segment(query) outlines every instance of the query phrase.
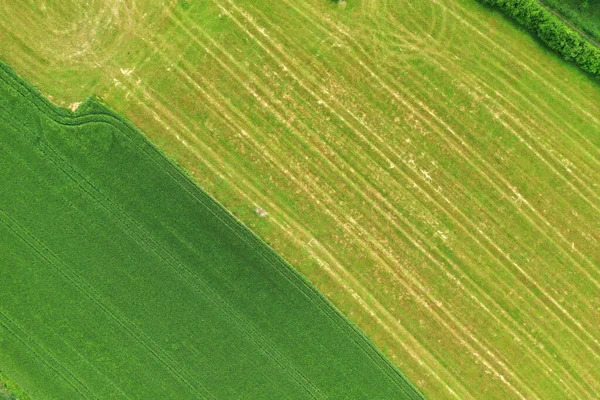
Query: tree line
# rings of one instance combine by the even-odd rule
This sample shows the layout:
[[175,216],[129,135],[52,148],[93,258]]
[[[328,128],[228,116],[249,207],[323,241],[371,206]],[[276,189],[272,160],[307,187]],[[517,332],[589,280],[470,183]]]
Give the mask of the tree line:
[[558,17],[548,10],[535,0],[478,0],[483,3],[498,8],[521,25],[532,32],[549,47],[559,53],[565,60],[572,61],[585,71],[600,79],[600,49],[592,44]]

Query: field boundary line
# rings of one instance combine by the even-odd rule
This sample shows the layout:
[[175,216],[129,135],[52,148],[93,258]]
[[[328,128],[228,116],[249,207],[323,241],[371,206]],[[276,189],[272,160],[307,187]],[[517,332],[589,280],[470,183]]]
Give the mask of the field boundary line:
[[[159,163],[165,171],[175,178],[180,177],[177,181],[180,185],[185,182],[187,186],[181,185],[200,202],[201,199],[197,196],[198,192],[204,198],[209,200],[211,206],[203,201],[201,201],[209,211],[229,226],[237,235],[241,235],[241,239],[248,240],[242,235],[250,233],[249,237],[253,239],[255,243],[262,246],[263,248],[252,245],[258,253],[265,257],[264,251],[275,254],[275,259],[279,261],[278,265],[284,265],[287,274],[291,272],[293,277],[301,282],[304,288],[317,295],[320,302],[315,303],[316,305],[325,304],[330,312],[326,313],[332,318],[331,311],[334,312],[333,316],[341,321],[345,321],[356,335],[356,332],[366,343],[356,342],[363,351],[365,350],[364,343],[374,352],[373,354],[366,353],[377,363],[377,360],[385,362],[389,370],[389,367],[402,377],[402,381],[406,384],[407,382],[401,374],[373,345],[353,324],[342,315],[318,292],[311,286],[306,279],[281,259],[268,245],[258,238],[217,202],[200,189],[181,169],[169,159],[165,159],[161,152],[156,148],[142,135],[128,123],[123,120],[112,115],[105,106],[98,104],[106,111],[101,113],[97,113],[81,116],[75,115],[73,116],[59,112],[50,104],[44,101],[44,105],[57,117],[68,118],[69,122],[53,119],[58,123],[69,125],[78,125],[87,122],[81,122],[80,119],[90,115],[102,115],[106,116],[111,120],[123,125],[127,130],[118,129],[116,130],[125,135],[128,139],[133,140],[130,134],[135,133],[140,137],[135,138],[148,146],[155,153],[159,156]],[[217,210],[236,225],[228,224],[216,210]],[[171,168],[179,175],[174,175],[165,167],[164,162]],[[339,327],[345,326],[337,321],[336,321]],[[196,194],[190,192],[190,185]],[[275,266],[271,260],[268,265]],[[415,389],[409,383],[408,385],[417,393]],[[150,155],[146,149],[143,149],[146,154]],[[102,121],[110,124],[114,126],[112,122]],[[276,270],[283,272],[279,266]],[[316,301],[309,296],[312,302]],[[372,357],[375,354],[377,358]],[[152,157],[156,160],[156,156]],[[302,290],[307,295],[306,291]]]
[[[514,261],[509,258],[507,258],[507,262],[508,260],[510,264],[514,264]],[[447,210],[443,207],[440,206],[440,208],[443,212],[447,213]],[[506,257],[506,254],[500,250],[501,254],[505,257]],[[420,190],[424,190],[421,187],[417,186]],[[498,247],[493,244],[493,243],[491,244],[495,246],[493,247]],[[455,208],[457,207],[453,205],[454,209]],[[468,217],[466,220],[469,221]],[[489,237],[488,240],[489,241],[490,241]],[[425,193],[427,193],[426,190]],[[461,225],[463,224],[458,224]],[[490,250],[485,250],[488,251]],[[498,248],[497,250],[499,250]]]
[[[489,349],[485,352],[488,354],[489,354]],[[391,272],[394,274],[395,274],[395,272]],[[440,320],[438,317],[438,322]],[[388,263],[383,263],[386,264]],[[333,215],[332,213],[331,215]],[[481,345],[480,343],[479,345]]]
[[222,9],[224,12],[226,11],[222,8]]
[[[59,167],[72,181],[79,185],[82,190],[87,193],[89,197],[99,204],[109,214],[118,222],[116,223],[125,226],[124,232],[133,240],[148,251],[154,253],[166,263],[189,285],[196,291],[211,302],[218,308],[224,308],[221,303],[225,304],[214,292],[195,275],[185,267],[183,267],[186,272],[194,278],[194,280],[200,283],[204,289],[201,289],[192,283],[189,277],[184,276],[184,274],[169,261],[167,259],[164,255],[157,252],[155,248],[151,246],[143,239],[144,235],[137,232],[123,221],[118,215],[97,198],[88,190],[82,186],[82,182],[73,177],[67,172],[63,168]],[[282,360],[276,358],[270,353],[272,352],[279,354],[275,348],[271,345],[266,345],[272,350],[270,352],[265,349],[264,343],[268,343],[267,340],[254,330],[254,334],[259,336],[263,342],[262,344],[251,334],[242,329],[263,351],[268,357],[272,358],[277,363],[281,365]],[[173,363],[188,374],[190,373],[184,368],[180,366],[145,333],[135,326],[128,318],[123,315],[122,317],[140,334],[147,337],[152,343],[155,346],[163,352],[163,357],[166,357]],[[76,174],[80,175],[81,179],[94,190],[107,199],[112,203],[105,195],[77,171],[73,169]],[[125,213],[119,209],[119,212],[125,216],[130,221],[149,238],[152,238],[146,231],[141,228]],[[158,246],[171,258],[175,260],[178,264],[182,265],[181,263],[160,245]],[[239,322],[235,322],[235,319],[242,319],[237,313],[235,318],[230,318],[235,325],[239,325]],[[84,282],[84,285],[93,289],[84,279],[78,276],[78,278]],[[48,149],[56,153],[56,151],[47,143],[45,143]],[[294,368],[295,373],[302,377],[302,379],[307,380]],[[103,123],[98,121],[89,121],[84,124],[93,123]],[[230,309],[229,313],[225,312],[225,315],[229,315],[233,310],[228,306],[225,307]],[[318,391],[318,389],[309,390],[305,388],[310,394],[314,391]],[[294,378],[299,382],[300,386],[305,387],[298,378]],[[201,387],[203,386],[200,381],[194,379]],[[102,298],[102,294],[96,293],[101,298]],[[210,294],[206,294],[206,290],[210,292]],[[249,326],[247,322],[243,322],[247,326]],[[285,370],[291,369],[288,366]],[[156,243],[157,243],[154,239],[150,239]],[[24,128],[29,130],[25,125]],[[112,304],[111,307],[115,307]],[[41,140],[45,142],[42,138]]]

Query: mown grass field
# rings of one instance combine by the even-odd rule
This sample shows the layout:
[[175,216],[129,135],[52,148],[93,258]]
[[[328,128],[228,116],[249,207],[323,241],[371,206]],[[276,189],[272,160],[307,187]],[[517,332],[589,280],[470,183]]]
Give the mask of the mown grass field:
[[25,393],[36,399],[322,399],[326,398],[419,399],[419,395],[366,338],[331,306],[318,291],[198,187],[130,125],[95,100],[87,101],[76,114],[52,106],[0,63],[0,283],[0,371]]
[[[500,15],[471,0],[346,0],[345,6],[323,0],[266,2],[230,0],[153,2],[89,1],[85,8],[75,1],[51,2],[32,0],[24,10],[22,2],[6,1],[0,7],[0,55],[59,104],[68,105],[94,93],[135,122],[160,147],[179,162],[207,190],[310,279],[377,344],[424,393],[431,398],[494,399],[600,398],[600,174],[600,86],[543,47]],[[257,206],[269,212],[265,218],[255,214]]]

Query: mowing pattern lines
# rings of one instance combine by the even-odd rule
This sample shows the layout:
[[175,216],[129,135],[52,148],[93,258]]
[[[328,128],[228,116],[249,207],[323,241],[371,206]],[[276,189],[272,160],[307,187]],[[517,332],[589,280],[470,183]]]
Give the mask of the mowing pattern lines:
[[[600,394],[600,376],[595,372],[600,356],[600,268],[600,185],[596,174],[600,165],[599,88],[574,69],[538,47],[530,38],[471,0],[375,1],[347,2],[345,9],[324,1],[264,3],[216,0],[143,11],[157,20],[151,27],[142,23],[128,28],[126,44],[113,61],[102,60],[105,75],[78,92],[84,97],[89,87],[136,123],[233,212],[287,258],[349,315],[421,389],[433,398],[595,398]],[[46,91],[56,94],[49,72],[42,73],[17,58],[11,61]],[[0,19],[2,30],[20,33],[18,23]],[[267,218],[255,216],[258,206],[268,212]]]

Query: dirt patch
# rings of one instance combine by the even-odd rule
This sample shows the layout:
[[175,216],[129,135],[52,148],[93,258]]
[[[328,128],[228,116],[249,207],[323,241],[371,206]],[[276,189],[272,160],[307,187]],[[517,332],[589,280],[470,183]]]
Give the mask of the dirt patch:
[[260,217],[265,217],[269,214],[262,208],[258,207],[255,209],[255,213]]
[[83,102],[73,102],[75,103],[71,103],[68,107],[72,112],[76,112],[79,107],[82,103]]

